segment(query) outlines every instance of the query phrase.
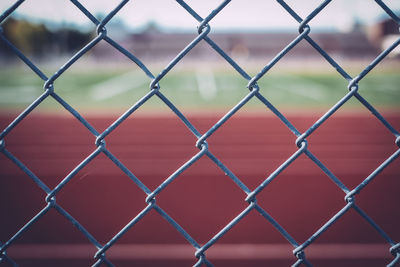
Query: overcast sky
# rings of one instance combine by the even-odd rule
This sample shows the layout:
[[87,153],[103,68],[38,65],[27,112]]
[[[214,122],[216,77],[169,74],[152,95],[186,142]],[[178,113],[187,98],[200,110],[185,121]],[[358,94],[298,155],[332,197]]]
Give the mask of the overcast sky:
[[[298,24],[275,0],[232,0],[224,10],[211,21],[212,30],[218,31],[233,30],[248,30],[263,31],[296,29]],[[134,31],[139,30],[149,23],[154,23],[167,30],[176,30],[189,31],[195,29],[198,24],[180,5],[173,0],[131,0],[116,17]],[[383,10],[372,0],[334,0],[310,23],[314,30],[332,30],[349,31],[355,19],[365,23],[372,23],[384,14]],[[65,23],[85,28],[93,25],[69,0],[27,0],[16,10],[19,16],[28,17],[37,21],[59,24]],[[96,15],[109,13],[121,0],[81,0],[80,2],[91,12]],[[286,2],[303,18],[322,2],[321,0],[287,0]],[[204,17],[220,4],[222,0],[187,0],[186,2],[192,6],[194,10]],[[386,0],[385,3],[395,10],[400,10],[400,0]],[[0,12],[2,12],[14,2],[13,0],[0,0]]]

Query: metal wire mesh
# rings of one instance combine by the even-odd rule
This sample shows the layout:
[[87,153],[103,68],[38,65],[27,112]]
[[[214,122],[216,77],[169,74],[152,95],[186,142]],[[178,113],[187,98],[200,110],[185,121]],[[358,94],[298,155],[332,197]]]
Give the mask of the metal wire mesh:
[[[253,78],[207,35],[212,31],[210,24],[215,16],[229,4],[230,0],[225,0],[206,17],[202,17],[183,0],[175,1],[198,22],[198,36],[189,43],[158,75],[154,75],[137,57],[108,36],[106,28],[107,24],[130,0],[121,1],[104,19],[99,20],[77,0],[70,0],[79,10],[97,26],[97,36],[71,58],[51,76],[47,77],[36,65],[5,37],[0,26],[0,38],[44,83],[44,92],[8,125],[0,134],[0,151],[34,181],[47,195],[44,208],[8,240],[0,243],[0,260],[12,266],[19,266],[7,253],[8,248],[51,209],[55,210],[74,225],[97,249],[94,266],[104,265],[115,266],[107,257],[107,251],[131,228],[153,209],[177,230],[196,250],[194,257],[198,259],[194,266],[214,266],[207,258],[207,250],[212,246],[234,226],[251,212],[258,212],[293,245],[294,262],[293,266],[313,266],[306,256],[305,249],[321,236],[320,235],[338,221],[344,214],[353,209],[373,227],[390,246],[393,259],[387,266],[394,266],[400,263],[400,244],[391,239],[378,224],[373,221],[357,204],[356,196],[390,164],[400,155],[400,148],[398,149],[357,186],[349,189],[309,150],[307,140],[315,131],[350,99],[356,99],[367,109],[393,134],[396,146],[400,147],[400,133],[363,97],[357,84],[395,48],[400,44],[400,38],[380,54],[360,73],[356,77],[352,77],[309,36],[311,29],[309,24],[332,0],[325,0],[303,20],[284,0],[276,0],[288,14],[299,23],[298,36],[281,51]],[[151,90],[132,106],[103,132],[99,132],[67,102],[57,94],[55,81],[80,58],[100,42],[106,42],[135,63],[148,76]],[[200,151],[179,168],[152,191],[107,149],[105,141],[108,135],[112,132],[152,97],[160,98],[187,127],[197,139],[196,146]],[[53,98],[76,118],[95,138],[96,149],[69,173],[56,187],[50,188],[7,149],[5,140],[15,127],[46,98]],[[209,150],[207,139],[214,133],[251,99],[255,98],[264,104],[293,133],[297,151],[268,176],[253,192]],[[279,61],[302,40],[307,41],[348,83],[348,92],[322,116],[304,132],[299,132],[283,114],[261,94],[257,82],[262,77]],[[61,206],[56,201],[56,196],[80,171],[102,152],[133,181],[147,195],[146,200],[147,206],[110,240],[106,244],[102,244]],[[208,44],[236,70],[238,74],[248,81],[247,88],[250,92],[205,133],[200,133],[187,118],[163,93],[161,89],[162,80],[189,51],[203,41]],[[188,168],[202,157],[208,157],[242,190],[247,194],[247,207],[213,237],[202,246],[166,212],[156,203],[156,197]],[[306,155],[317,166],[343,191],[346,205],[303,243],[299,243],[264,209],[257,202],[257,195],[262,191],[302,154]],[[374,0],[396,23],[400,25],[400,19],[382,0]],[[0,16],[0,24],[15,11],[25,0],[18,0]]]

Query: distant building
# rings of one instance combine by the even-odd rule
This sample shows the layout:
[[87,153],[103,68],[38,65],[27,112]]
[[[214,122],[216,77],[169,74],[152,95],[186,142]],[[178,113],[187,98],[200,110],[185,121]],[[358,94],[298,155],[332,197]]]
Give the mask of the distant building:
[[[385,19],[381,19],[376,23],[368,28],[368,37],[371,43],[378,49],[382,51],[387,48],[400,38],[399,24],[389,17]],[[400,48],[399,46],[389,55],[396,56],[400,56]]]
[[[229,56],[245,58],[251,60],[262,60],[269,59],[281,51],[287,45],[299,35],[295,33],[280,32],[252,33],[216,33],[210,32],[209,37],[223,49]],[[170,60],[174,57],[197,36],[197,32],[189,33],[168,33],[160,31],[153,26],[140,33],[127,35],[124,39],[120,40],[119,43],[138,57],[150,61],[157,60]],[[370,42],[366,34],[360,30],[355,30],[349,33],[331,32],[311,32],[310,35],[324,50],[332,56],[350,59],[357,59],[370,58],[378,53],[378,48]],[[305,58],[316,58],[321,56],[307,41],[303,40],[287,56],[295,60]],[[219,60],[220,56],[202,40],[185,58],[190,59],[203,58]],[[109,50],[107,46],[96,46],[93,52],[96,56],[112,58],[119,57],[118,52]]]

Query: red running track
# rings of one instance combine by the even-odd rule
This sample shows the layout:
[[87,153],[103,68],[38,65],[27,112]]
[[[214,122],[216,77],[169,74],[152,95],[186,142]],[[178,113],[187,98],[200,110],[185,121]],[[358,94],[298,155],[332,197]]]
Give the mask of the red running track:
[[[73,178],[57,195],[57,202],[82,224],[103,244],[109,240],[146,206],[144,193],[107,158],[101,154]],[[197,242],[204,244],[236,216],[247,207],[246,194],[208,158],[204,157],[181,175],[157,196],[157,203],[187,231]],[[178,118],[164,116],[145,116],[131,117],[106,138],[107,148],[125,164],[147,187],[153,190],[178,168],[199,151],[195,146],[196,139]],[[320,169],[305,156],[301,156],[258,195],[258,203],[284,227],[299,243],[303,242],[345,205],[344,194]],[[339,115],[332,117],[308,138],[309,148],[347,187],[354,188],[398,148],[394,143],[395,138],[375,117],[368,115]],[[17,157],[51,188],[55,187],[69,172],[95,149],[95,137],[72,117],[33,114],[29,116],[5,138],[7,150]],[[277,118],[270,116],[253,115],[233,117],[207,140],[211,151],[251,189],[255,188],[273,171],[296,151],[295,137]],[[51,210],[17,241],[7,252],[22,266],[89,266],[94,263],[93,257],[95,250],[81,233],[55,211]],[[217,266],[289,266],[295,262],[291,246],[258,212],[252,212],[207,251],[208,258]],[[314,266],[384,266],[392,260],[388,245],[364,219],[351,210],[320,237],[306,252]],[[195,261],[193,249],[156,211],[152,211],[127,233],[108,254],[117,266],[191,266]],[[45,206],[45,194],[20,169],[0,153],[0,211],[2,215],[0,231],[0,242],[4,242]],[[400,200],[400,165],[398,158],[357,196],[357,203],[396,243],[400,241],[400,214],[398,204]],[[219,120],[217,116],[192,115],[188,118],[202,134]],[[290,115],[289,120],[303,133],[318,117],[310,115]],[[117,117],[111,116],[89,116],[88,120],[98,131],[102,131]],[[396,129],[400,129],[400,115],[391,113],[385,116]],[[5,128],[14,117],[3,114],[0,118],[1,129]]]

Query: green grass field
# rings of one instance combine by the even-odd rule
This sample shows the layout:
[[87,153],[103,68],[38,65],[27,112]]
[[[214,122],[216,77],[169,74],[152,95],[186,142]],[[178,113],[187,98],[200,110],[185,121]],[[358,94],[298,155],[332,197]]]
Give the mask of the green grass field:
[[[55,89],[57,93],[78,110],[117,109],[126,109],[148,92],[150,79],[141,71],[136,68],[110,68],[69,70],[55,81]],[[176,105],[180,108],[187,108],[196,110],[225,109],[233,106],[249,92],[246,88],[247,81],[233,71],[217,69],[193,68],[187,70],[180,68],[172,70],[160,83],[162,92]],[[262,78],[259,82],[262,94],[272,103],[279,108],[286,109],[300,108],[305,109],[327,108],[333,105],[347,93],[347,81],[334,71],[295,71],[273,71]],[[0,70],[0,108],[4,110],[24,108],[37,98],[43,91],[43,82],[31,71],[25,67],[11,67]],[[372,72],[360,82],[360,93],[375,106],[380,108],[395,109],[400,106],[400,79],[399,70],[387,68],[383,71]],[[142,110],[156,110],[163,107],[162,102],[154,97],[144,105]],[[43,110],[52,110],[60,105],[53,100],[49,99],[40,105]],[[260,109],[264,107],[258,100],[254,99],[248,103],[247,108]],[[362,106],[356,100],[352,100],[344,107],[354,109]],[[255,75],[258,71],[254,71],[250,74]],[[50,76],[51,72],[45,73]]]

